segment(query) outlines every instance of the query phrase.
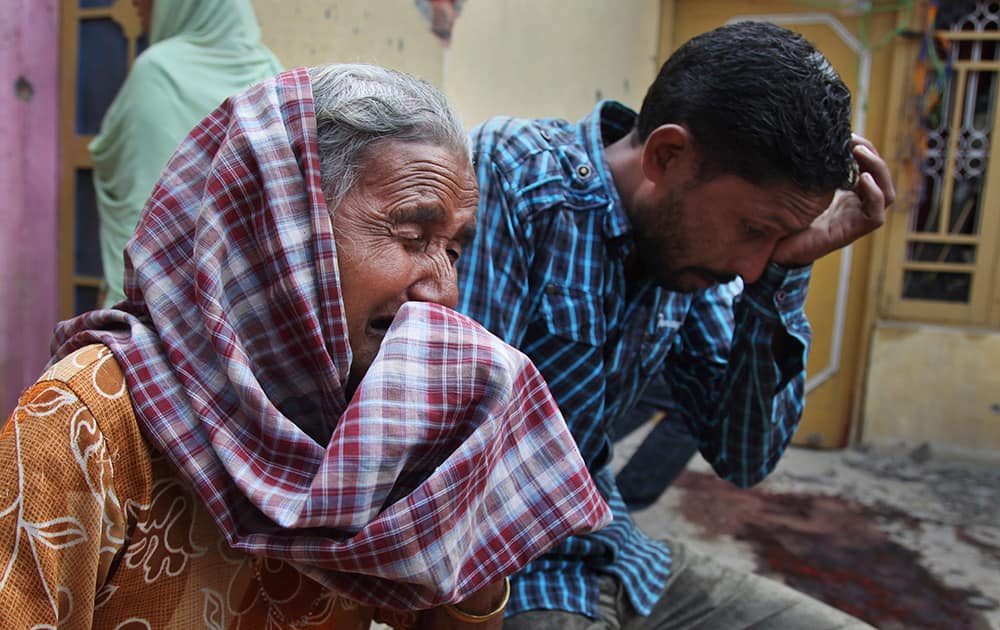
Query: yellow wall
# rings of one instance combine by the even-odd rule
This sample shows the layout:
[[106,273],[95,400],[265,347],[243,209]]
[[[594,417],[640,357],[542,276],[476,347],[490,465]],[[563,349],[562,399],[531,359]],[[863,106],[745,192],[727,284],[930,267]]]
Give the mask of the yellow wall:
[[252,0],[262,30],[264,42],[272,49],[286,67],[338,62],[359,62],[374,63],[414,74],[440,86],[442,81],[442,48],[411,0],[382,0],[372,1],[338,0]]
[[466,123],[471,126],[491,116],[501,114],[528,117],[554,116],[575,120],[589,112],[597,100],[610,97],[637,108],[658,67],[656,55],[659,32],[659,0],[579,0],[557,2],[533,0],[468,0],[459,19],[448,55],[445,91]]
[[540,2],[536,0],[467,0],[455,25],[451,47],[445,47],[431,34],[429,25],[411,0],[253,0],[265,41],[287,67],[334,62],[364,62],[375,63],[415,74],[441,87],[468,128],[493,115],[505,114],[529,117],[557,116],[575,120],[588,112],[599,98],[613,98],[637,108],[658,67],[656,56],[659,32],[659,0],[575,0],[571,2]]
[[928,442],[944,450],[953,447],[987,450],[1000,448],[1000,333],[984,330],[883,321],[876,328],[870,359],[864,417],[864,442],[906,442],[912,444]]

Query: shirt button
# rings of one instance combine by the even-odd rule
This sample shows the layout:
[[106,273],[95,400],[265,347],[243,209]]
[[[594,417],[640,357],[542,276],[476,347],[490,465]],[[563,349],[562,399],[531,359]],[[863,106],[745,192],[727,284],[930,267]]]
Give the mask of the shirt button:
[[783,290],[778,290],[775,294],[775,301],[778,303],[783,303],[787,296],[786,292]]
[[558,289],[556,285],[554,284],[548,284],[546,287],[546,291],[549,295],[553,295],[557,293]]
[[591,168],[587,165],[579,165],[576,170],[578,175],[582,178],[586,178],[590,176],[591,172]]

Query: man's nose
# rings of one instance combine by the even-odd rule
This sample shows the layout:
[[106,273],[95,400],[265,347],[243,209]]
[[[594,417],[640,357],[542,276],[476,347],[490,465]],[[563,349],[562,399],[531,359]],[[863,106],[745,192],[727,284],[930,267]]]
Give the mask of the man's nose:
[[771,254],[772,249],[764,247],[756,247],[754,248],[745,250],[732,257],[728,270],[741,276],[745,284],[751,284],[755,282],[762,276]]

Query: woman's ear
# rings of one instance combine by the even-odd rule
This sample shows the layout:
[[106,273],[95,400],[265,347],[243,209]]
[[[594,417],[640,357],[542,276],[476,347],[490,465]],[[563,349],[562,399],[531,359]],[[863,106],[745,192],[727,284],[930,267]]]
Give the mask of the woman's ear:
[[645,177],[655,185],[661,183],[665,178],[678,176],[687,177],[689,170],[695,165],[693,142],[689,131],[686,127],[676,124],[666,124],[654,129],[645,140],[642,149],[642,169]]

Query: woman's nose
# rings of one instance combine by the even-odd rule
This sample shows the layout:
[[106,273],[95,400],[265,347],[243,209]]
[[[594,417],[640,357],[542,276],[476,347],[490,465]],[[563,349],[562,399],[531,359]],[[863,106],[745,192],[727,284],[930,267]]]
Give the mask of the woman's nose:
[[450,281],[444,281],[426,280],[418,282],[411,287],[409,298],[414,301],[424,301],[443,305],[449,308],[453,308],[457,305],[458,297],[457,284],[453,279]]
[[440,304],[452,309],[457,305],[458,299],[457,277],[454,268],[446,257],[446,262],[434,261],[427,268],[410,287],[408,299],[415,301],[422,301]]

